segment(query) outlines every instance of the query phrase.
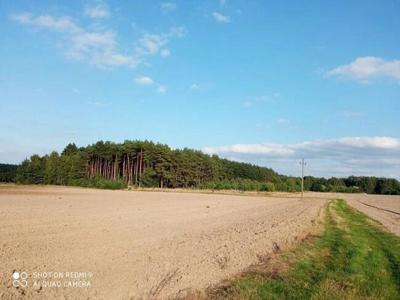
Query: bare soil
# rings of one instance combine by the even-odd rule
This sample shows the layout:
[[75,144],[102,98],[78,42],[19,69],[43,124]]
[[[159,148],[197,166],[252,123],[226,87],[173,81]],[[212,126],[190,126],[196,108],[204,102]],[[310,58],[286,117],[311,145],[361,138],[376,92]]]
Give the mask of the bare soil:
[[346,194],[343,198],[347,200],[350,205],[374,219],[378,221],[385,227],[390,231],[400,236],[400,196],[372,195]]
[[[89,299],[151,299],[184,296],[195,290],[201,290],[233,276],[275,251],[286,248],[305,236],[312,230],[321,210],[326,202],[327,196],[313,198],[308,194],[302,202],[298,196],[281,194],[268,197],[179,193],[167,192],[110,191],[65,187],[36,186],[0,186],[0,299]],[[27,288],[13,287],[13,271],[28,273]],[[72,279],[48,277],[42,277],[55,271],[64,276],[69,272],[85,272],[85,278]],[[90,287],[63,286],[74,281],[90,283]],[[47,287],[55,281],[61,281],[61,287]]]
[[[310,199],[342,199],[346,200],[348,204],[354,208],[359,210],[380,223],[388,230],[397,235],[400,236],[400,196],[394,195],[377,195],[358,193],[353,194],[341,193],[327,193],[307,192],[304,196]],[[295,194],[273,193],[273,197],[280,197],[283,195],[286,197],[299,197]]]

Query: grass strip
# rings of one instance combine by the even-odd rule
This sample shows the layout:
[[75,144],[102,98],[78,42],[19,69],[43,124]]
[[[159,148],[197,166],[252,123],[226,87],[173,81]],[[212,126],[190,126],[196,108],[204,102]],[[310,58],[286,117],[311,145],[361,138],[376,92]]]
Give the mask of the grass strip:
[[364,214],[351,208],[342,200],[332,200],[327,207],[324,231],[318,236],[307,239],[295,249],[279,255],[277,265],[284,266],[280,272],[253,272],[242,276],[223,288],[213,292],[210,297],[215,297],[229,299],[400,299],[400,238],[386,231],[376,222],[369,218]]

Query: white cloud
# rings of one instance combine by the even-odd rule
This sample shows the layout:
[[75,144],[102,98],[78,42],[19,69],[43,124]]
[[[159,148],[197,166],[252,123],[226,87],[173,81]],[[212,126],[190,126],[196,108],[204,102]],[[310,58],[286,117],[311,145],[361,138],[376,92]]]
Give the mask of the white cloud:
[[95,55],[93,61],[96,64],[101,64],[107,66],[128,66],[132,67],[136,66],[139,62],[135,58],[131,56],[118,53],[108,52],[104,52],[97,55]]
[[192,90],[196,90],[200,89],[200,86],[198,84],[194,83],[192,84],[191,84],[189,88]]
[[64,33],[68,41],[66,44],[66,53],[69,58],[80,60],[86,60],[95,65],[102,67],[124,66],[135,67],[138,63],[138,59],[132,55],[123,54],[118,51],[118,45],[115,32],[110,31],[92,32],[80,27],[69,18],[65,16],[57,18],[49,15],[42,15],[34,17],[32,14],[25,13],[12,16],[12,19],[22,24],[34,26]]
[[267,155],[273,155],[277,157],[300,156],[310,156],[314,157],[315,155],[319,157],[324,156],[336,156],[346,152],[346,155],[353,152],[355,148],[360,149],[366,149],[370,154],[375,153],[371,150],[394,150],[400,154],[400,139],[389,137],[345,137],[345,138],[322,140],[292,144],[274,144],[270,143],[260,144],[240,144],[229,146],[225,146],[213,148],[205,148],[206,152],[211,153],[230,153],[254,155],[264,154]]
[[171,54],[165,47],[173,38],[182,37],[187,33],[185,27],[176,27],[170,28],[167,32],[159,34],[146,33],[134,43],[135,47],[130,52],[121,53],[117,33],[107,29],[95,30],[88,30],[78,25],[69,16],[56,17],[48,15],[42,15],[36,16],[26,12],[10,16],[13,20],[23,25],[36,27],[50,30],[60,33],[59,40],[62,45],[67,57],[76,60],[86,61],[99,67],[106,68],[122,66],[135,68],[138,64],[144,63],[146,57],[154,55],[159,55],[165,57]]
[[96,32],[91,32],[83,31],[70,37],[71,43],[70,48],[67,52],[68,57],[80,60],[86,60],[95,65],[102,67],[109,67],[122,66],[135,67],[139,62],[138,58],[127,54],[121,53],[117,50],[118,46],[115,33],[110,31]]
[[375,57],[369,56],[371,57],[359,57],[349,64],[340,66],[327,72],[327,76],[337,76],[352,80],[363,82],[367,82],[371,79],[382,77],[383,78],[391,78],[396,80],[400,80],[400,60],[395,60],[389,61],[381,58]]
[[151,54],[155,54],[159,52],[160,48],[164,46],[166,44],[166,40],[164,39],[160,36],[156,34],[150,34],[146,33],[139,41],[139,45],[138,51],[142,51],[144,53]]
[[[161,34],[154,34],[146,33],[141,37],[137,43],[136,50],[137,54],[141,56],[154,55],[159,54],[163,56],[170,51],[164,48],[169,42],[173,38],[179,37],[183,37],[186,33],[186,29],[183,27],[173,27],[168,32]],[[164,51],[167,50],[168,52]]]
[[157,89],[156,87],[157,92],[161,94],[165,94],[166,93],[168,88],[166,85],[157,83],[157,82],[152,79],[151,77],[147,76],[139,76],[134,79],[134,82],[139,85],[146,86],[150,86],[157,85]]
[[165,13],[172,12],[176,10],[177,8],[177,4],[172,2],[162,2],[160,6],[162,11]]
[[82,52],[90,50],[91,48],[98,47],[110,49],[116,46],[115,34],[112,32],[83,32],[78,35],[71,36],[72,43],[74,50],[78,52]]
[[22,24],[35,26],[59,31],[76,32],[80,32],[81,28],[74,23],[69,17],[65,16],[58,18],[48,15],[42,15],[34,17],[31,13],[25,13],[16,14],[11,16],[12,19]]
[[86,16],[93,18],[104,18],[108,17],[110,13],[106,4],[102,2],[99,2],[94,5],[86,6],[84,12]]
[[311,141],[301,143],[289,144],[263,143],[265,144],[240,144],[217,147],[207,147],[202,150],[210,154],[218,154],[224,157],[260,164],[273,167],[277,170],[286,174],[295,174],[298,170],[297,161],[304,156],[309,162],[309,174],[317,176],[335,176],[362,175],[370,175],[394,177],[399,177],[400,171],[400,139],[392,137],[345,137],[345,138]]
[[217,22],[225,23],[229,23],[230,21],[230,17],[219,13],[217,12],[213,12],[212,15]]
[[165,94],[167,91],[167,86],[163,85],[160,85],[158,88],[158,92],[162,94]]
[[153,79],[147,76],[142,76],[135,78],[135,80],[136,84],[141,85],[152,85],[154,83]]

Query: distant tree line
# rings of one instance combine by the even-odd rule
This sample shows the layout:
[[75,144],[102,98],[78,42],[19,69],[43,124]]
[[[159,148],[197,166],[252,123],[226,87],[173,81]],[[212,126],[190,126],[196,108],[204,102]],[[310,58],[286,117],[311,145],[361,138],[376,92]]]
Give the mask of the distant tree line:
[[189,149],[173,150],[166,145],[145,141],[126,141],[120,144],[100,141],[95,144],[79,148],[74,144],[68,144],[61,154],[54,152],[44,156],[34,155],[24,161],[17,170],[16,182],[28,184],[47,184],[97,186],[97,182],[116,182],[122,186],[133,185],[147,187],[184,188],[228,188],[255,189],[262,188],[266,190],[273,183],[281,183],[281,176],[270,169],[249,164],[236,162],[205,154],[199,151]]
[[17,171],[18,165],[8,164],[1,164],[0,162],[0,182],[15,182],[16,175]]
[[351,176],[346,178],[337,178],[333,177],[329,179],[321,178],[309,177],[305,177],[304,182],[304,188],[309,191],[328,192],[362,192],[370,194],[379,194],[396,195],[400,195],[400,183],[397,179],[385,178],[369,177],[361,176],[357,177],[355,176]]
[[[7,165],[0,165],[0,180],[28,184],[47,184],[85,186],[114,189],[124,188],[129,185],[146,187],[211,189],[215,190],[232,189],[247,191],[280,191],[297,192],[301,190],[301,178],[280,175],[269,168],[223,159],[215,155],[210,156],[199,151],[188,149],[172,149],[166,145],[145,141],[126,141],[122,143],[105,142],[101,141],[86,147],[78,147],[74,144],[68,144],[61,153],[53,152],[45,156],[34,155],[22,162],[21,166],[12,166],[14,174],[7,177]],[[324,179],[326,178],[305,177],[304,190],[326,192],[361,192],[381,194],[400,194],[400,182],[395,179],[368,177],[353,177]]]

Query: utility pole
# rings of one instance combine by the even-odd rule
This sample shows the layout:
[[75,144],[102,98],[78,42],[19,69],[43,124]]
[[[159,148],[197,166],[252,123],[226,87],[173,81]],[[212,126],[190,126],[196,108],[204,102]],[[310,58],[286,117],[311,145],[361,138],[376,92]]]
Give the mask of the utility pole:
[[303,201],[304,185],[304,168],[306,164],[306,161],[305,163],[304,158],[302,158],[302,159],[299,163],[301,166],[302,170],[301,185],[301,198]]

